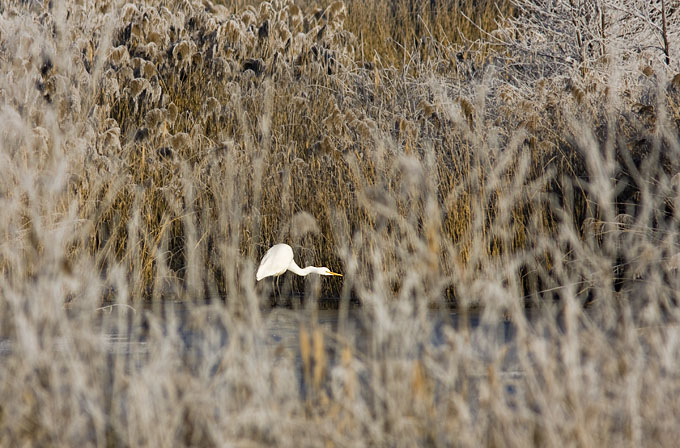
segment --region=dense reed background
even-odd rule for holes
[[[400,445],[672,445],[678,440],[680,332],[678,325],[680,102],[680,9],[662,2],[473,1],[273,2],[143,1],[131,3],[3,1],[0,12],[0,446],[49,446]],[[284,295],[302,291],[309,300],[295,315],[300,323],[298,352],[268,342],[270,284],[254,285],[255,264],[270,245],[283,240],[294,246],[299,264],[325,265],[346,275],[341,279],[285,279]],[[479,312],[480,327],[435,327],[431,309],[453,306],[459,313]],[[188,347],[173,316],[159,317],[160,302],[197,302],[188,312],[194,340]],[[336,332],[317,324],[314,299],[324,295],[340,297],[340,326]],[[116,357],[106,335],[126,333],[143,351]],[[357,317],[369,330],[363,340],[347,325],[345,308],[350,298],[362,304]],[[516,330],[512,348],[489,329],[509,320]]]

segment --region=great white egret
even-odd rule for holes
[[[276,244],[267,251],[261,261],[256,274],[257,281],[270,276],[280,276],[288,270],[300,276],[305,276],[311,273],[322,275],[342,276],[343,275],[331,271],[326,267],[322,267],[308,266],[304,268],[300,268],[295,262],[292,248],[286,244]]]

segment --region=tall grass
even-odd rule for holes
[[[461,41],[454,40],[454,24],[470,23],[458,13],[487,3],[431,2],[414,13],[406,2],[311,5],[277,1],[258,4],[148,1],[105,5],[87,0],[79,2],[8,2],[0,10],[0,445],[129,446],[322,445],[673,445],[678,437],[678,247],[680,80],[673,46],[666,55],[650,44],[657,29],[613,27],[614,19],[654,25],[630,14],[635,1],[601,11],[600,21],[573,21],[579,12],[560,1],[551,12],[528,0],[500,9],[498,22],[485,18]],[[284,240],[294,247],[299,264],[322,264],[344,273],[342,283],[317,278],[285,279],[284,294],[305,291],[305,308],[297,310],[299,351],[271,343],[268,333],[277,315],[267,311],[271,286],[254,284],[255,265],[269,245]],[[327,293],[340,298],[338,330],[319,325],[314,300]],[[161,302],[195,302],[184,322],[162,312]],[[136,340],[124,357],[112,352],[111,334]],[[462,316],[457,327],[431,317],[435,307],[445,319],[452,304]],[[350,298],[359,301],[359,332],[346,314]],[[515,337],[509,344],[492,329],[511,321]],[[670,9],[665,17],[672,33],[679,13]],[[480,326],[467,326],[467,313],[478,313]]]

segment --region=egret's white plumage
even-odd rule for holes
[[[257,281],[270,276],[280,276],[288,270],[298,275],[303,276],[313,273],[320,275],[325,275],[342,276],[342,275],[331,271],[326,267],[320,267],[308,266],[304,268],[300,268],[295,262],[292,248],[286,244],[276,244],[267,251],[261,261],[256,274]]]

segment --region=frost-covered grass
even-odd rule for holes
[[[315,5],[276,1],[261,4],[145,1],[125,5],[82,2],[4,2],[0,12],[0,348],[0,445],[132,446],[331,445],[673,445],[678,439],[679,348],[678,301],[680,175],[680,58],[675,47],[680,10],[631,0],[575,6],[565,1],[517,0],[494,12],[483,3],[479,30],[461,16],[475,2],[431,2],[416,21],[407,1],[395,1],[389,15],[382,2]],[[295,248],[299,264],[329,265],[343,279],[283,279],[309,299],[300,314],[299,355],[266,342],[270,286],[254,284],[256,263],[270,245],[284,240]],[[358,313],[371,329],[362,341],[341,325],[337,333],[314,324],[314,299],[328,294],[340,297],[340,316],[350,297],[362,303]],[[174,324],[142,313],[142,302],[213,301],[190,312],[198,337],[187,354]],[[475,329],[446,327],[435,345],[429,310],[437,306],[479,312],[482,324]],[[127,359],[110,355],[104,334],[117,332],[146,340],[146,350]],[[518,331],[512,349],[488,330],[506,318]],[[504,359],[511,350],[519,371],[505,372]]]

